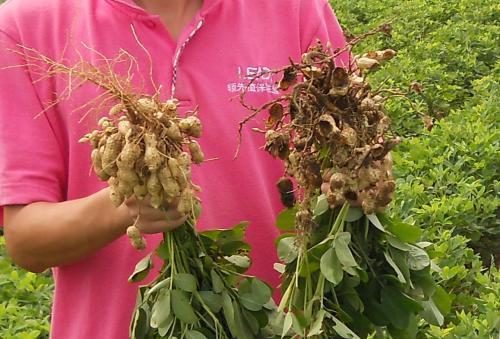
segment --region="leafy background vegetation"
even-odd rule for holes
[[[500,54],[500,5],[494,0],[456,0],[444,3],[437,0],[418,0],[404,1],[388,0],[358,1],[337,0],[330,2],[346,31],[356,34],[364,32],[383,22],[391,20],[394,28],[392,37],[378,37],[364,42],[358,50],[389,48],[397,49],[398,57],[371,76],[373,85],[385,84],[406,91],[414,80],[423,85],[423,94],[412,94],[411,101],[393,100],[388,104],[388,111],[395,124],[395,129],[405,140],[393,154],[398,185],[397,198],[391,208],[391,214],[396,215],[424,229],[423,241],[431,242],[427,249],[434,263],[434,275],[448,293],[441,296],[440,310],[446,313],[443,326],[437,326],[421,320],[417,338],[497,338],[500,328],[500,276],[496,267],[500,261],[499,193],[500,189],[498,169],[500,131],[499,94],[500,64],[498,58]],[[0,236],[0,334],[2,338],[47,338],[53,283],[49,274],[34,275],[18,268],[5,256],[4,241]],[[434,123],[431,130],[425,127],[422,120],[423,115],[432,118]]]

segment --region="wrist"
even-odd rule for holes
[[[110,188],[108,187],[103,189],[95,194],[97,217],[100,219],[95,222],[100,222],[107,228],[109,233],[114,235],[114,237],[118,237],[124,235],[126,232],[127,227],[131,225],[133,221],[128,211],[127,207],[123,204],[117,207],[112,204],[110,197]]]

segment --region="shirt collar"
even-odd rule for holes
[[[112,4],[119,5],[123,9],[128,12],[134,15],[142,15],[146,16],[149,15],[144,9],[140,7],[132,0],[106,0]],[[216,8],[217,5],[221,4],[225,0],[203,0],[203,5],[198,14],[203,17],[211,11]]]

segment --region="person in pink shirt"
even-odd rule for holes
[[[71,65],[81,58],[98,66],[104,57],[113,59],[123,48],[138,61],[133,83],[144,93],[154,93],[154,85],[161,86],[162,99],[178,98],[182,112],[198,106],[204,129],[200,141],[207,158],[217,158],[193,169],[193,181],[202,187],[203,212],[197,227],[203,229],[229,227],[243,220],[251,221],[247,237],[253,249],[251,273],[276,286],[280,278],[273,268],[276,259],[274,240],[278,233],[274,226],[275,215],[282,208],[275,184],[284,171],[278,163],[262,150],[263,136],[250,130],[262,122],[257,119],[246,126],[238,159],[233,160],[238,134],[238,123],[249,113],[239,103],[238,96],[252,78],[288,63],[290,57],[296,61],[318,39],[331,42],[335,49],[346,44],[339,24],[326,0],[116,0],[48,1],[8,0],[0,9],[0,224],[4,225],[7,250],[17,264],[33,272],[41,272],[52,267],[56,286],[53,306],[51,339],[100,338],[126,338],[138,287],[127,282],[127,278],[144,254],[133,249],[124,233],[141,209],[139,228],[148,235],[148,253],[155,249],[161,238],[159,232],[171,230],[184,221],[173,209],[165,214],[132,199],[118,208],[113,207],[108,196],[108,188],[90,170],[90,147],[77,142],[84,134],[93,129],[101,116],[93,113],[82,120],[83,112],[77,109],[97,96],[99,92],[93,85],[86,85],[74,91],[72,96],[41,113],[46,105],[66,89],[67,81],[60,76],[38,81],[44,75],[20,54],[12,52],[24,46]],[[265,75],[248,88],[248,102],[261,105],[277,96],[277,78]],[[347,64],[347,53],[336,61]],[[127,70],[123,65],[117,65],[118,74]]]

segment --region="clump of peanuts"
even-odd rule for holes
[[[195,192],[200,189],[191,180],[191,165],[204,162],[204,155],[198,142],[193,139],[201,136],[202,127],[201,122],[194,111],[185,118],[178,117],[178,100],[172,99],[163,103],[154,97],[143,96],[135,100],[120,102],[111,108],[107,116],[101,118],[98,123],[99,128],[84,136],[79,142],[90,142],[93,148],[92,155],[92,164],[96,174],[102,180],[108,182],[110,189],[110,198],[115,206],[119,206],[127,199],[133,196],[141,201],[148,195],[151,206],[158,209],[176,208],[181,215],[188,215],[193,212],[194,205],[197,199]],[[134,248],[141,250],[146,247],[146,242],[137,228],[133,225],[126,230]]]
[[[286,176],[280,180],[278,187],[282,196],[293,190],[290,178],[294,178],[302,195],[298,200],[302,209],[308,210],[312,198],[320,192],[324,194],[331,208],[340,207],[346,202],[362,207],[365,215],[383,211],[392,200],[395,189],[395,182],[392,176],[392,161],[389,152],[402,140],[392,133],[390,127],[391,122],[384,110],[384,104],[387,98],[382,91],[372,89],[364,74],[378,66],[381,62],[393,58],[397,53],[393,50],[372,51],[354,58],[355,67],[348,69],[336,66],[329,49],[318,43],[303,54],[301,63],[294,63],[273,73],[283,73],[278,86],[283,92],[281,96],[260,108],[254,110],[252,117],[260,111],[266,109],[268,113],[265,132],[265,148],[272,156],[283,160],[286,170]],[[293,197],[286,199],[286,204],[289,208],[295,201]]]

